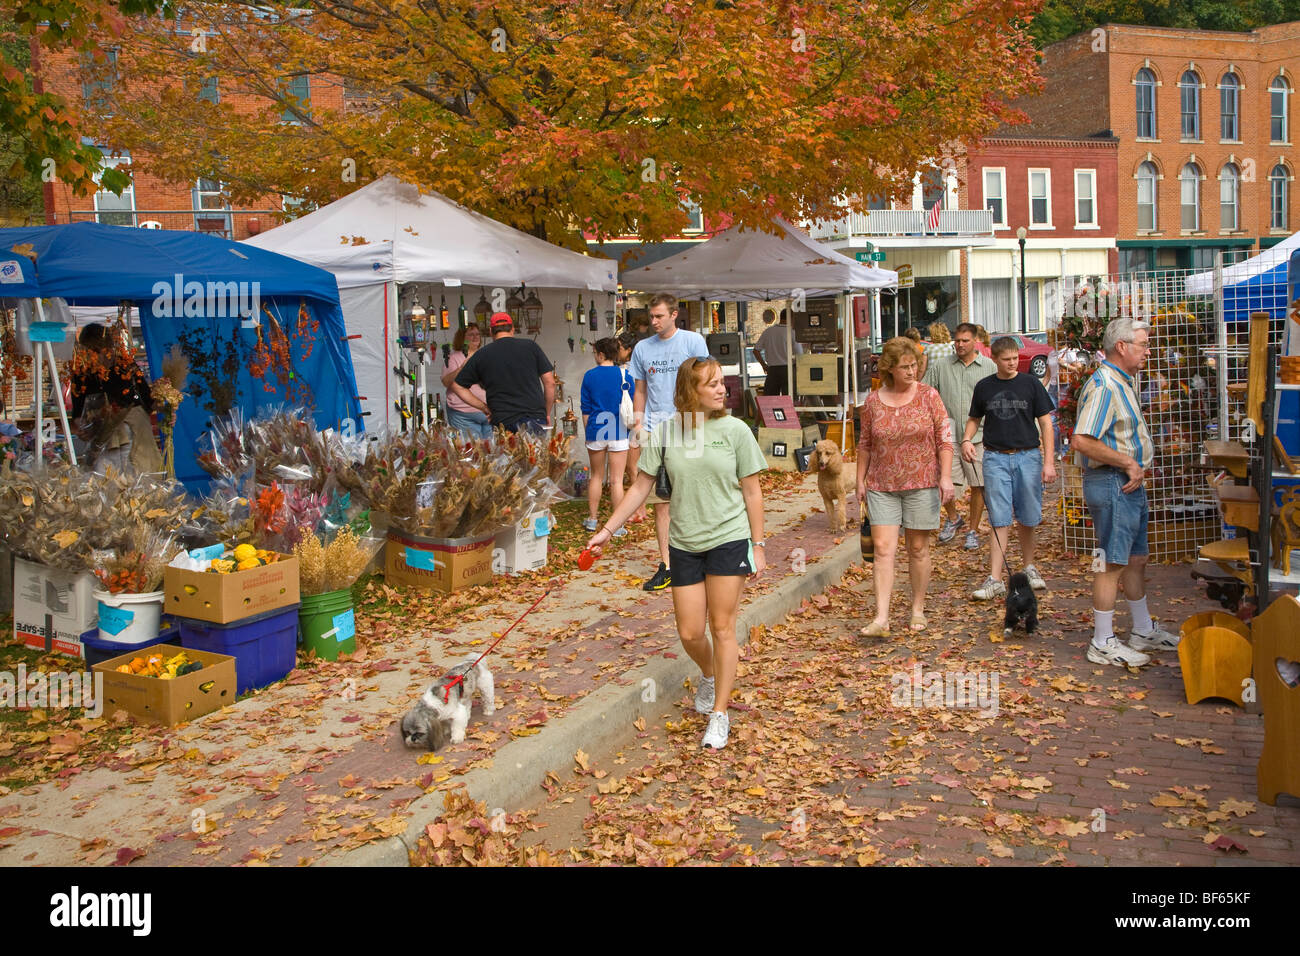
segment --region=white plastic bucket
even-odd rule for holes
[[[99,603],[99,633],[101,640],[124,644],[140,644],[158,637],[164,597],[164,591],[114,594],[97,588],[93,595]]]

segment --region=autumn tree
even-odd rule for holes
[[[389,173],[436,190],[480,212],[553,241],[580,246],[578,228],[598,235],[635,234],[650,242],[680,231],[684,224],[683,197],[749,223],[833,215],[840,199],[864,209],[867,197],[910,193],[913,172],[1010,119],[1006,103],[1037,83],[1032,45],[1024,26],[1039,0],[824,0],[820,2],[581,0],[540,5],[523,0],[318,0],[308,13],[274,5],[188,7],[207,39],[195,45],[186,26],[136,19],[122,39],[110,126],[113,139],[154,173],[187,182],[202,176],[221,180],[236,200],[278,193],[325,203],[376,176]],[[343,107],[298,100],[289,78],[304,72],[343,85]]]
[[[69,50],[92,64],[106,65],[105,45],[111,44],[120,33],[128,17],[152,13],[164,6],[160,0],[0,0],[0,153],[8,160],[4,170],[22,197],[55,174],[77,194],[86,195],[98,188],[101,154],[94,146],[83,144],[82,135],[89,132],[77,107],[56,93],[44,89],[32,65],[43,55]],[[102,185],[119,193],[130,181],[126,175],[110,169],[103,172]]]

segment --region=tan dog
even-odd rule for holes
[[[845,530],[847,522],[846,513],[846,498],[855,491],[856,476],[846,465],[836,442],[824,439],[815,443],[815,449],[809,460],[809,470],[817,473],[818,488],[824,500],[825,510],[833,533],[839,533]]]

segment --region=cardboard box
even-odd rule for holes
[[[282,555],[273,564],[227,574],[193,571],[172,567],[166,568],[164,578],[165,612],[173,615],[216,623],[228,623],[300,602],[299,563],[297,557]]]
[[[119,656],[93,666],[92,671],[103,674],[104,714],[109,715],[119,708],[142,720],[160,723],[170,727],[197,718],[236,701],[236,666],[234,657],[166,644],[158,644]],[[202,662],[202,670],[167,680],[133,674],[119,673],[116,668],[131,661],[134,657],[161,654],[165,660],[184,651],[191,660]]]
[[[401,584],[450,592],[461,588],[485,584],[491,581],[494,534],[473,538],[435,539],[389,529],[385,550],[385,577],[388,584]]]
[[[837,376],[838,355],[830,352],[820,354],[804,354],[795,356],[796,372],[796,392],[800,395],[836,395],[839,391]]]
[[[805,446],[810,445],[815,445],[822,437],[822,430],[820,425],[816,424],[812,424],[802,428],[802,441]]]
[[[795,452],[800,447],[801,431],[783,428],[773,428],[759,427],[757,439],[770,469],[785,471],[797,471]]]
[[[49,650],[79,658],[84,657],[83,635],[98,635],[98,603],[92,594],[100,584],[90,572],[72,572],[55,569],[14,556],[14,638],[29,648]]]
[[[516,574],[545,567],[548,559],[549,536],[554,520],[552,515],[548,512],[530,516],[498,533],[495,537],[491,569],[492,573]]]

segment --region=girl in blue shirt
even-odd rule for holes
[[[598,364],[584,375],[581,387],[581,408],[590,463],[590,480],[588,484],[589,518],[583,523],[586,530],[595,531],[604,481],[606,462],[608,458],[611,504],[616,510],[624,497],[623,479],[629,449],[628,432],[620,417],[620,405],[623,393],[632,394],[633,384],[630,376],[616,365],[620,350],[617,338],[608,337],[597,341],[593,347]],[[625,534],[626,530],[620,527],[619,532]]]

